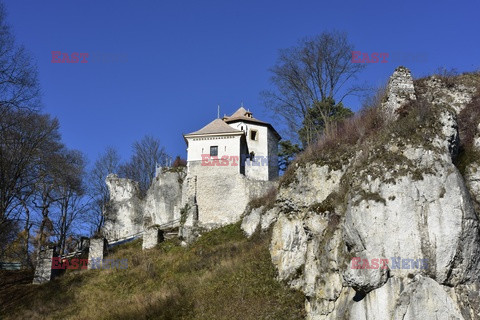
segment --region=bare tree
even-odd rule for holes
[[[55,150],[55,152],[44,154],[38,167],[38,178],[36,186],[37,190],[33,203],[40,214],[40,220],[36,242],[36,248],[38,249],[46,245],[54,234],[54,227],[51,215],[52,208],[62,197],[57,187],[61,184],[66,167],[64,162],[64,158],[62,152],[64,151],[62,147],[60,150]]]
[[[0,118],[6,110],[19,109],[38,110],[39,106],[39,91],[37,70],[30,57],[23,46],[16,45],[15,38],[11,32],[9,26],[6,21],[6,11],[3,3],[0,3]]]
[[[57,209],[53,216],[53,221],[54,233],[57,237],[60,250],[60,254],[64,254],[67,244],[66,239],[72,235],[77,223],[81,222],[82,215],[86,214],[89,204],[84,197],[86,191],[84,182],[86,161],[84,156],[80,151],[74,150],[65,150],[61,155],[59,166],[62,170],[57,180],[57,184],[54,187],[58,199],[55,204]]]
[[[148,135],[133,144],[133,153],[130,161],[120,166],[120,174],[125,177],[139,182],[140,189],[143,194],[145,194],[154,178],[157,164],[163,166],[167,165],[169,158],[165,150],[161,145],[158,139]]]
[[[40,110],[40,99],[37,70],[35,65],[23,46],[18,46],[7,22],[4,4],[0,2],[0,234],[5,235],[4,239],[9,239],[7,235],[15,234],[19,227],[19,218],[32,193],[32,182],[35,177],[30,172],[32,165],[36,160],[36,153],[45,137],[49,135],[47,131],[53,132],[56,126],[52,123],[46,126],[46,118],[39,119],[40,123],[36,127],[32,122],[29,113]],[[32,226],[30,220],[30,212],[26,211],[26,221],[24,230],[29,230]],[[8,240],[2,241],[0,238],[0,246],[4,248]],[[34,127],[29,134],[27,126]],[[28,236],[25,248],[28,253]],[[0,256],[5,252],[1,249]]]
[[[4,117],[0,118],[0,224],[6,220],[16,218],[17,209],[33,194],[33,186],[36,185],[39,175],[39,166],[44,160],[45,156],[61,148],[58,121],[47,115],[43,115],[21,110],[11,110],[4,113]]]
[[[304,120],[308,118],[309,110],[314,109],[322,119],[324,124],[324,130],[328,131],[330,125],[332,121],[331,116],[335,103],[331,105],[332,109],[324,107],[330,104],[320,103],[330,98],[339,103],[347,96],[358,93],[365,89],[350,83],[364,67],[364,64],[353,63],[351,58],[353,47],[348,41],[346,33],[340,32],[325,32],[315,37],[302,39],[297,46],[281,50],[277,63],[270,70],[272,74],[271,81],[277,90],[271,91],[266,91],[262,93],[266,106],[285,121],[290,131],[296,134],[304,125]]]
[[[92,199],[92,207],[91,214],[88,218],[88,223],[93,226],[92,233],[99,232],[105,221],[104,213],[109,199],[109,191],[105,182],[107,175],[111,173],[116,173],[119,171],[120,157],[116,149],[109,147],[98,158],[95,162],[93,167],[89,175],[89,192]]]

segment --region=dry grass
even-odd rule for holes
[[[273,187],[272,186],[263,196],[256,198],[252,199],[249,203],[249,207],[252,209],[259,208],[263,206],[264,206],[266,211],[274,207],[277,195],[277,188]]]
[[[434,149],[430,142],[432,136],[439,130],[438,115],[440,108],[434,107],[427,101],[421,97],[414,101],[409,102],[397,111],[398,120],[392,122],[387,120],[381,106],[384,91],[379,91],[373,101],[362,108],[362,110],[353,117],[338,124],[331,133],[325,135],[314,145],[309,146],[292,164],[286,171],[280,182],[281,186],[286,186],[295,181],[295,173],[298,166],[303,166],[307,163],[315,163],[319,165],[328,165],[331,170],[339,170],[350,162],[359,150],[365,155],[377,152],[374,147],[380,147],[391,141],[393,137],[398,141],[422,146],[427,149]],[[417,86],[421,89],[422,82],[417,80]],[[471,113],[473,106],[467,108],[467,113]],[[475,116],[471,123],[479,120]],[[471,131],[472,125],[468,124]],[[467,137],[466,140],[472,139]]]
[[[172,242],[166,242],[147,252],[142,252],[140,242],[130,243],[117,250],[108,258],[119,259],[128,258],[128,270],[103,270],[73,271],[56,280],[41,286],[35,286],[28,284],[19,285],[15,290],[9,289],[9,298],[2,298],[0,316],[6,319],[186,319],[300,319],[304,317],[304,299],[302,294],[291,290],[275,280],[276,272],[271,262],[268,249],[269,234],[259,235],[250,240],[245,238],[237,223],[211,232],[202,236],[197,243],[188,248],[183,248]]]
[[[285,186],[294,181],[296,166],[310,162],[320,164],[328,164],[332,170],[337,170],[343,167],[352,158],[355,147],[363,142],[376,133],[384,128],[386,122],[384,114],[380,110],[381,101],[384,95],[384,88],[380,88],[377,92],[370,100],[366,102],[360,111],[354,116],[338,123],[327,133],[322,136],[316,143],[310,146],[301,154],[297,158],[286,170],[280,181],[280,186]]]
[[[372,146],[386,143],[394,136],[399,140],[415,144],[419,144],[428,149],[433,148],[429,143],[433,134],[438,130],[438,108],[434,108],[429,101],[422,99],[421,95],[426,89],[424,82],[429,78],[423,78],[415,81],[418,99],[407,104],[397,111],[399,118],[396,122],[387,122],[380,107],[385,95],[385,89],[381,88],[362,108],[355,116],[337,124],[329,133],[324,135],[317,143],[308,147],[286,170],[280,181],[280,186],[286,186],[295,181],[297,166],[303,166],[307,163],[315,163],[319,165],[328,165],[331,170],[338,170],[347,165],[358,151],[362,150],[364,155],[369,153]],[[454,160],[462,173],[465,167],[475,159],[480,156],[471,150],[472,143],[480,118],[480,88],[473,100],[463,111],[458,118],[461,145],[459,157]],[[460,84],[477,87],[480,83],[480,73],[476,72],[459,74],[454,71],[440,70],[436,74],[448,88]]]

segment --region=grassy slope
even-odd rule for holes
[[[237,223],[205,234],[197,243],[188,248],[183,248],[172,242],[166,242],[147,252],[142,252],[139,240],[123,246],[108,257],[115,259],[128,259],[128,270],[96,270],[67,272],[64,276],[44,285],[38,286],[22,284],[5,289],[0,295],[0,318],[13,319],[164,319],[298,319],[304,318],[304,298],[301,293],[288,289],[274,279],[276,274],[268,250],[270,234],[258,235],[249,240],[244,237]]]

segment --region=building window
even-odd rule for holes
[[[210,146],[210,156],[218,156],[218,146]]]
[[[257,130],[250,130],[250,139],[253,140],[258,140],[258,134]]]

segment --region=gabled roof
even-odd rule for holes
[[[227,123],[242,122],[244,122],[263,125],[269,127],[279,140],[281,140],[281,137],[271,124],[268,123],[254,118],[251,112],[242,107],[240,107],[237,111],[230,116],[231,117],[226,116],[222,119]]]
[[[254,118],[251,112],[246,110],[244,107],[240,107],[237,111],[233,113],[231,117],[226,116],[222,119],[227,123],[228,123],[240,120],[241,121],[249,121],[258,123],[263,124],[268,124],[255,118]]]
[[[242,131],[234,128],[230,126],[221,119],[216,119],[211,122],[199,130],[188,134],[184,136],[195,135],[202,135],[215,134],[236,133],[243,133]]]
[[[244,116],[248,113],[252,114],[250,113],[252,112],[247,111],[244,107],[240,107],[231,117],[239,117]]]

